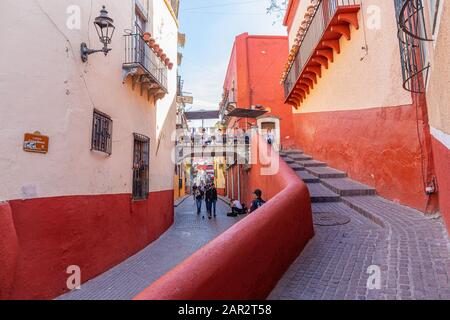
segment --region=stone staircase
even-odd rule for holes
[[[370,219],[378,225],[383,226],[382,222],[378,216],[372,214],[372,210],[361,202],[361,197],[371,197],[373,201],[381,198],[376,196],[376,192],[375,188],[360,183],[349,178],[346,173],[327,166],[324,162],[314,160],[312,156],[305,154],[300,150],[290,150],[280,152],[281,157],[296,173],[305,183],[309,190],[312,204],[341,202],[357,212]]]

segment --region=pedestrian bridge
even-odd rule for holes
[[[224,157],[229,160],[227,163],[250,164],[250,149],[251,147],[250,142],[245,143],[231,141],[231,143],[213,143],[209,144],[195,143],[181,143],[177,144],[175,153],[176,155],[176,162],[179,163],[190,158],[195,158]]]

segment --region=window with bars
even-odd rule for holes
[[[113,122],[111,118],[107,115],[97,110],[94,110],[93,117],[92,137],[91,142],[91,150],[93,150],[106,153],[106,154],[111,155],[112,153],[112,132]]]
[[[148,198],[149,188],[149,166],[150,144],[150,139],[143,135],[134,133],[134,144],[133,167],[133,200],[144,200]]]

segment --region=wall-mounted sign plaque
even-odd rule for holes
[[[191,96],[177,96],[177,103],[192,104],[193,104],[193,100],[195,99]]]
[[[49,138],[48,136],[44,136],[37,132],[32,134],[27,132],[24,136],[24,142],[23,147],[24,151],[29,152],[37,153],[41,153],[45,154],[48,153],[49,143]]]

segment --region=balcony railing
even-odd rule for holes
[[[357,8],[359,11],[360,0],[319,0],[314,10],[314,12],[305,31],[298,51],[285,80],[284,83],[285,94],[286,98],[291,94],[305,68],[312,58],[324,37],[331,23],[336,17],[336,13],[341,10]],[[340,21],[335,22],[340,23]]]
[[[124,79],[129,75],[138,76],[138,79],[133,79],[133,87],[138,80],[141,85],[141,94],[144,89],[148,90],[150,95],[159,95],[167,93],[167,67],[144,40],[142,35],[140,32],[124,35],[125,43],[125,60],[123,64],[123,68],[125,72]]]
[[[424,7],[421,0],[396,0],[395,3],[399,30],[398,34],[400,45],[401,60],[402,64],[403,86],[405,90],[416,93],[421,93],[425,92],[426,84],[428,80],[430,65],[426,42],[433,41],[429,36],[426,28],[426,24],[424,14]]]
[[[226,157],[226,163],[230,165],[239,164],[250,164],[251,156],[250,151],[251,135],[247,134],[230,134],[222,134],[215,136],[214,135],[206,139],[202,139],[202,135],[195,135],[191,136],[187,135],[178,137],[176,144],[176,160],[178,164],[188,158],[192,158],[199,157],[203,158],[214,157]]]

